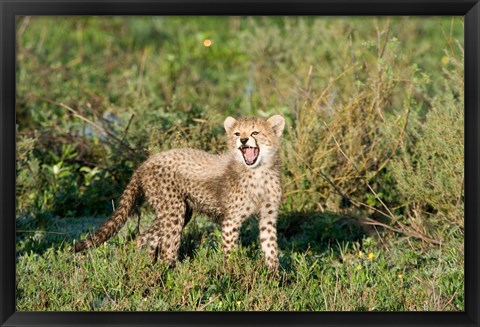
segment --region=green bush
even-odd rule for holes
[[[409,136],[402,145],[400,153],[391,163],[391,170],[402,198],[402,203],[406,208],[407,222],[414,225],[426,234],[435,236],[442,239],[450,235],[452,230],[463,230],[464,222],[464,97],[463,69],[461,64],[453,58],[457,64],[453,69],[445,71],[445,84],[440,93],[428,101],[429,109],[425,117],[414,116],[411,123],[413,127]]]

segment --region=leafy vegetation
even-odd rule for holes
[[[464,310],[463,239],[463,147],[463,20],[458,17],[427,18],[397,17],[373,18],[277,17],[20,17],[17,21],[17,310]],[[135,250],[131,240],[138,226],[134,220],[106,245],[82,255],[70,254],[71,241],[84,236],[108,216],[136,166],[152,153],[175,147],[188,146],[215,153],[226,149],[222,121],[227,116],[257,115],[266,117],[278,112],[288,120],[282,146],[284,197],[278,226],[282,273],[275,279],[263,268],[255,217],[242,228],[242,246],[227,263],[221,258],[219,227],[200,215],[188,224],[183,234],[181,261],[173,270]],[[147,206],[142,209],[141,229],[153,218]]]

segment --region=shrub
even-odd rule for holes
[[[412,122],[413,128],[410,133],[410,137],[405,139],[398,156],[392,161],[390,166],[406,209],[407,223],[411,224],[424,233],[443,239],[450,234],[452,230],[463,229],[464,225],[464,117],[463,113],[464,103],[464,90],[462,62],[463,58],[459,60],[452,58],[455,64],[454,69],[445,70],[445,83],[442,91],[428,102],[430,107],[425,117],[416,115]]]

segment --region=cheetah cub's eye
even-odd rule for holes
[[[259,134],[259,132],[257,131],[255,131],[250,134],[253,136],[255,136]]]
[[[240,137],[240,132],[235,132],[234,135],[238,137],[239,135]]]

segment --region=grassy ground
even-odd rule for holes
[[[264,266],[258,242],[258,229],[253,218],[242,230],[242,245],[227,263],[223,261],[220,244],[221,236],[219,228],[202,217],[198,217],[190,223],[184,231],[180,263],[174,268],[167,268],[161,262],[153,263],[150,257],[135,250],[134,242],[129,242],[129,235],[135,231],[136,223],[131,221],[121,234],[99,248],[82,255],[70,254],[70,235],[77,235],[88,226],[98,225],[103,219],[82,219],[80,225],[78,219],[59,219],[52,221],[48,230],[37,231],[19,243],[19,255],[17,267],[17,310],[126,310],[206,310],[210,311],[238,310],[343,311],[358,310],[400,311],[423,310],[452,311],[463,310],[463,250],[454,247],[428,248],[421,250],[406,238],[386,239],[367,234],[353,221],[331,214],[313,214],[282,216],[279,225],[279,240],[282,271],[279,278],[272,277]]]
[[[18,17],[17,26],[17,310],[292,310],[319,311],[356,310],[409,311],[413,310],[464,310],[463,185],[463,22],[461,18],[367,17],[274,17]],[[281,148],[284,195],[278,226],[281,272],[277,279],[264,269],[255,217],[242,227],[242,247],[225,263],[220,252],[220,229],[204,217],[195,217],[184,230],[180,259],[176,268],[168,268],[136,250],[130,240],[137,228],[134,220],[108,243],[83,255],[69,253],[72,241],[83,237],[107,218],[133,171],[147,155],[163,149],[186,146],[217,153],[225,148],[222,123],[226,116],[258,115],[264,117],[279,113],[288,121]],[[148,208],[142,209],[142,230],[153,217]]]

